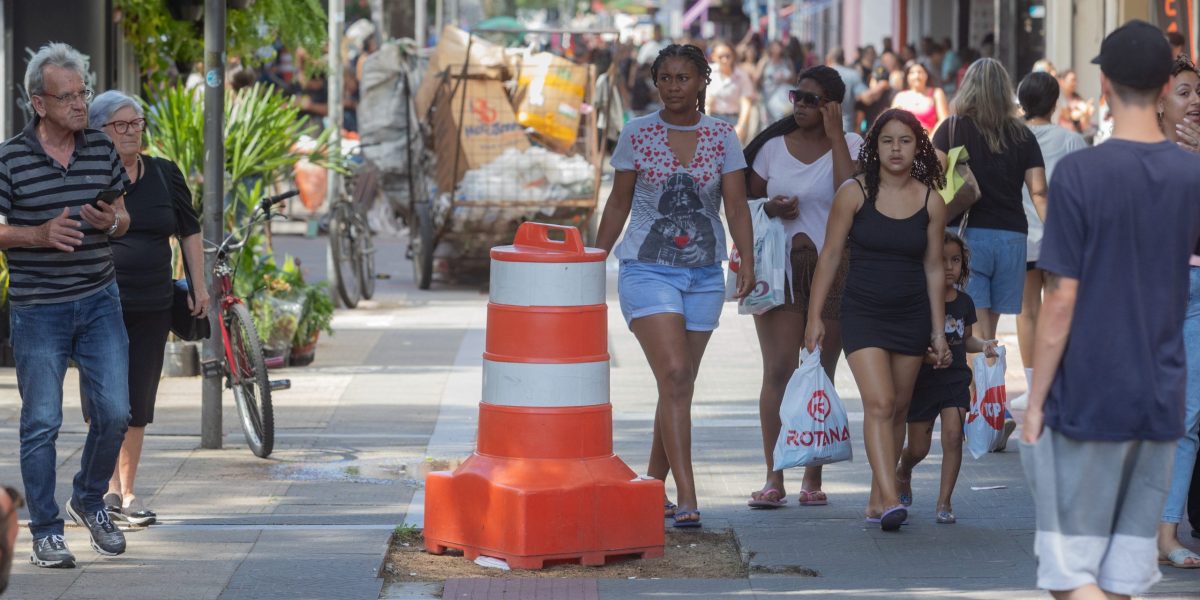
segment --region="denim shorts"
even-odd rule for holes
[[[1026,234],[1012,231],[968,227],[964,237],[970,251],[970,275],[967,290],[977,309],[987,308],[998,314],[1019,314],[1021,310],[1026,264]]]
[[[628,326],[634,319],[661,313],[677,313],[684,316],[686,331],[711,331],[717,328],[724,299],[724,274],[721,263],[700,267],[676,267],[632,260],[621,260],[618,287],[621,310]]]

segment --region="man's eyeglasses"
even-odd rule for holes
[[[94,97],[94,91],[90,89],[85,90],[80,92],[68,93],[57,95],[40,94],[42,97],[53,98],[63,104],[71,104],[77,101],[81,100],[85,103],[90,102]]]
[[[142,118],[138,118],[130,121],[111,121],[105,124],[105,126],[111,126],[117,134],[125,134],[131,129],[136,132],[140,132],[144,130],[146,126],[146,120]]]
[[[790,101],[794,104],[803,104],[810,107],[817,107],[823,102],[832,101],[817,94],[797,89],[789,90],[788,96]]]

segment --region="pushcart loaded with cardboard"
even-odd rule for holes
[[[500,35],[509,40],[524,41],[531,34],[569,40],[571,36],[596,35],[616,37],[617,31],[490,29],[466,32],[450,26],[444,30],[412,103],[422,120],[420,143],[432,152],[408,154],[430,163],[409,170],[412,205],[408,220],[411,256],[418,287],[428,289],[435,273],[450,279],[488,269],[490,248],[511,243],[520,224],[529,220],[578,227],[587,235],[591,229],[599,192],[605,132],[597,130],[597,114],[608,106],[596,106],[595,68],[549,52],[507,47],[482,37]],[[613,98],[616,90],[606,90],[600,97]]]

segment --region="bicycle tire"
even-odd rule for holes
[[[273,450],[274,432],[273,410],[267,370],[260,340],[250,314],[245,305],[239,303],[231,306],[223,316],[229,335],[230,359],[226,365],[226,375],[236,403],[242,428],[248,445],[253,453],[260,458],[267,458]]]
[[[429,204],[426,202],[416,203],[410,230],[410,240],[414,278],[420,290],[427,290],[431,287],[433,266],[434,235],[432,217]]]
[[[330,274],[335,278],[335,286],[344,306],[355,309],[361,298],[360,271],[356,263],[356,246],[352,220],[353,216],[349,214],[351,207],[346,203],[339,201],[334,206],[330,221],[329,232],[329,246],[334,271]]]
[[[356,246],[358,259],[360,291],[363,299],[370,300],[374,296],[376,285],[375,247],[373,241],[373,236],[365,219],[359,218],[359,234]]]

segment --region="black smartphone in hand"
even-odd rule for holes
[[[100,209],[99,203],[102,202],[106,204],[112,204],[115,200],[123,195],[123,191],[108,189],[100,192],[91,202],[92,206],[98,209]]]

